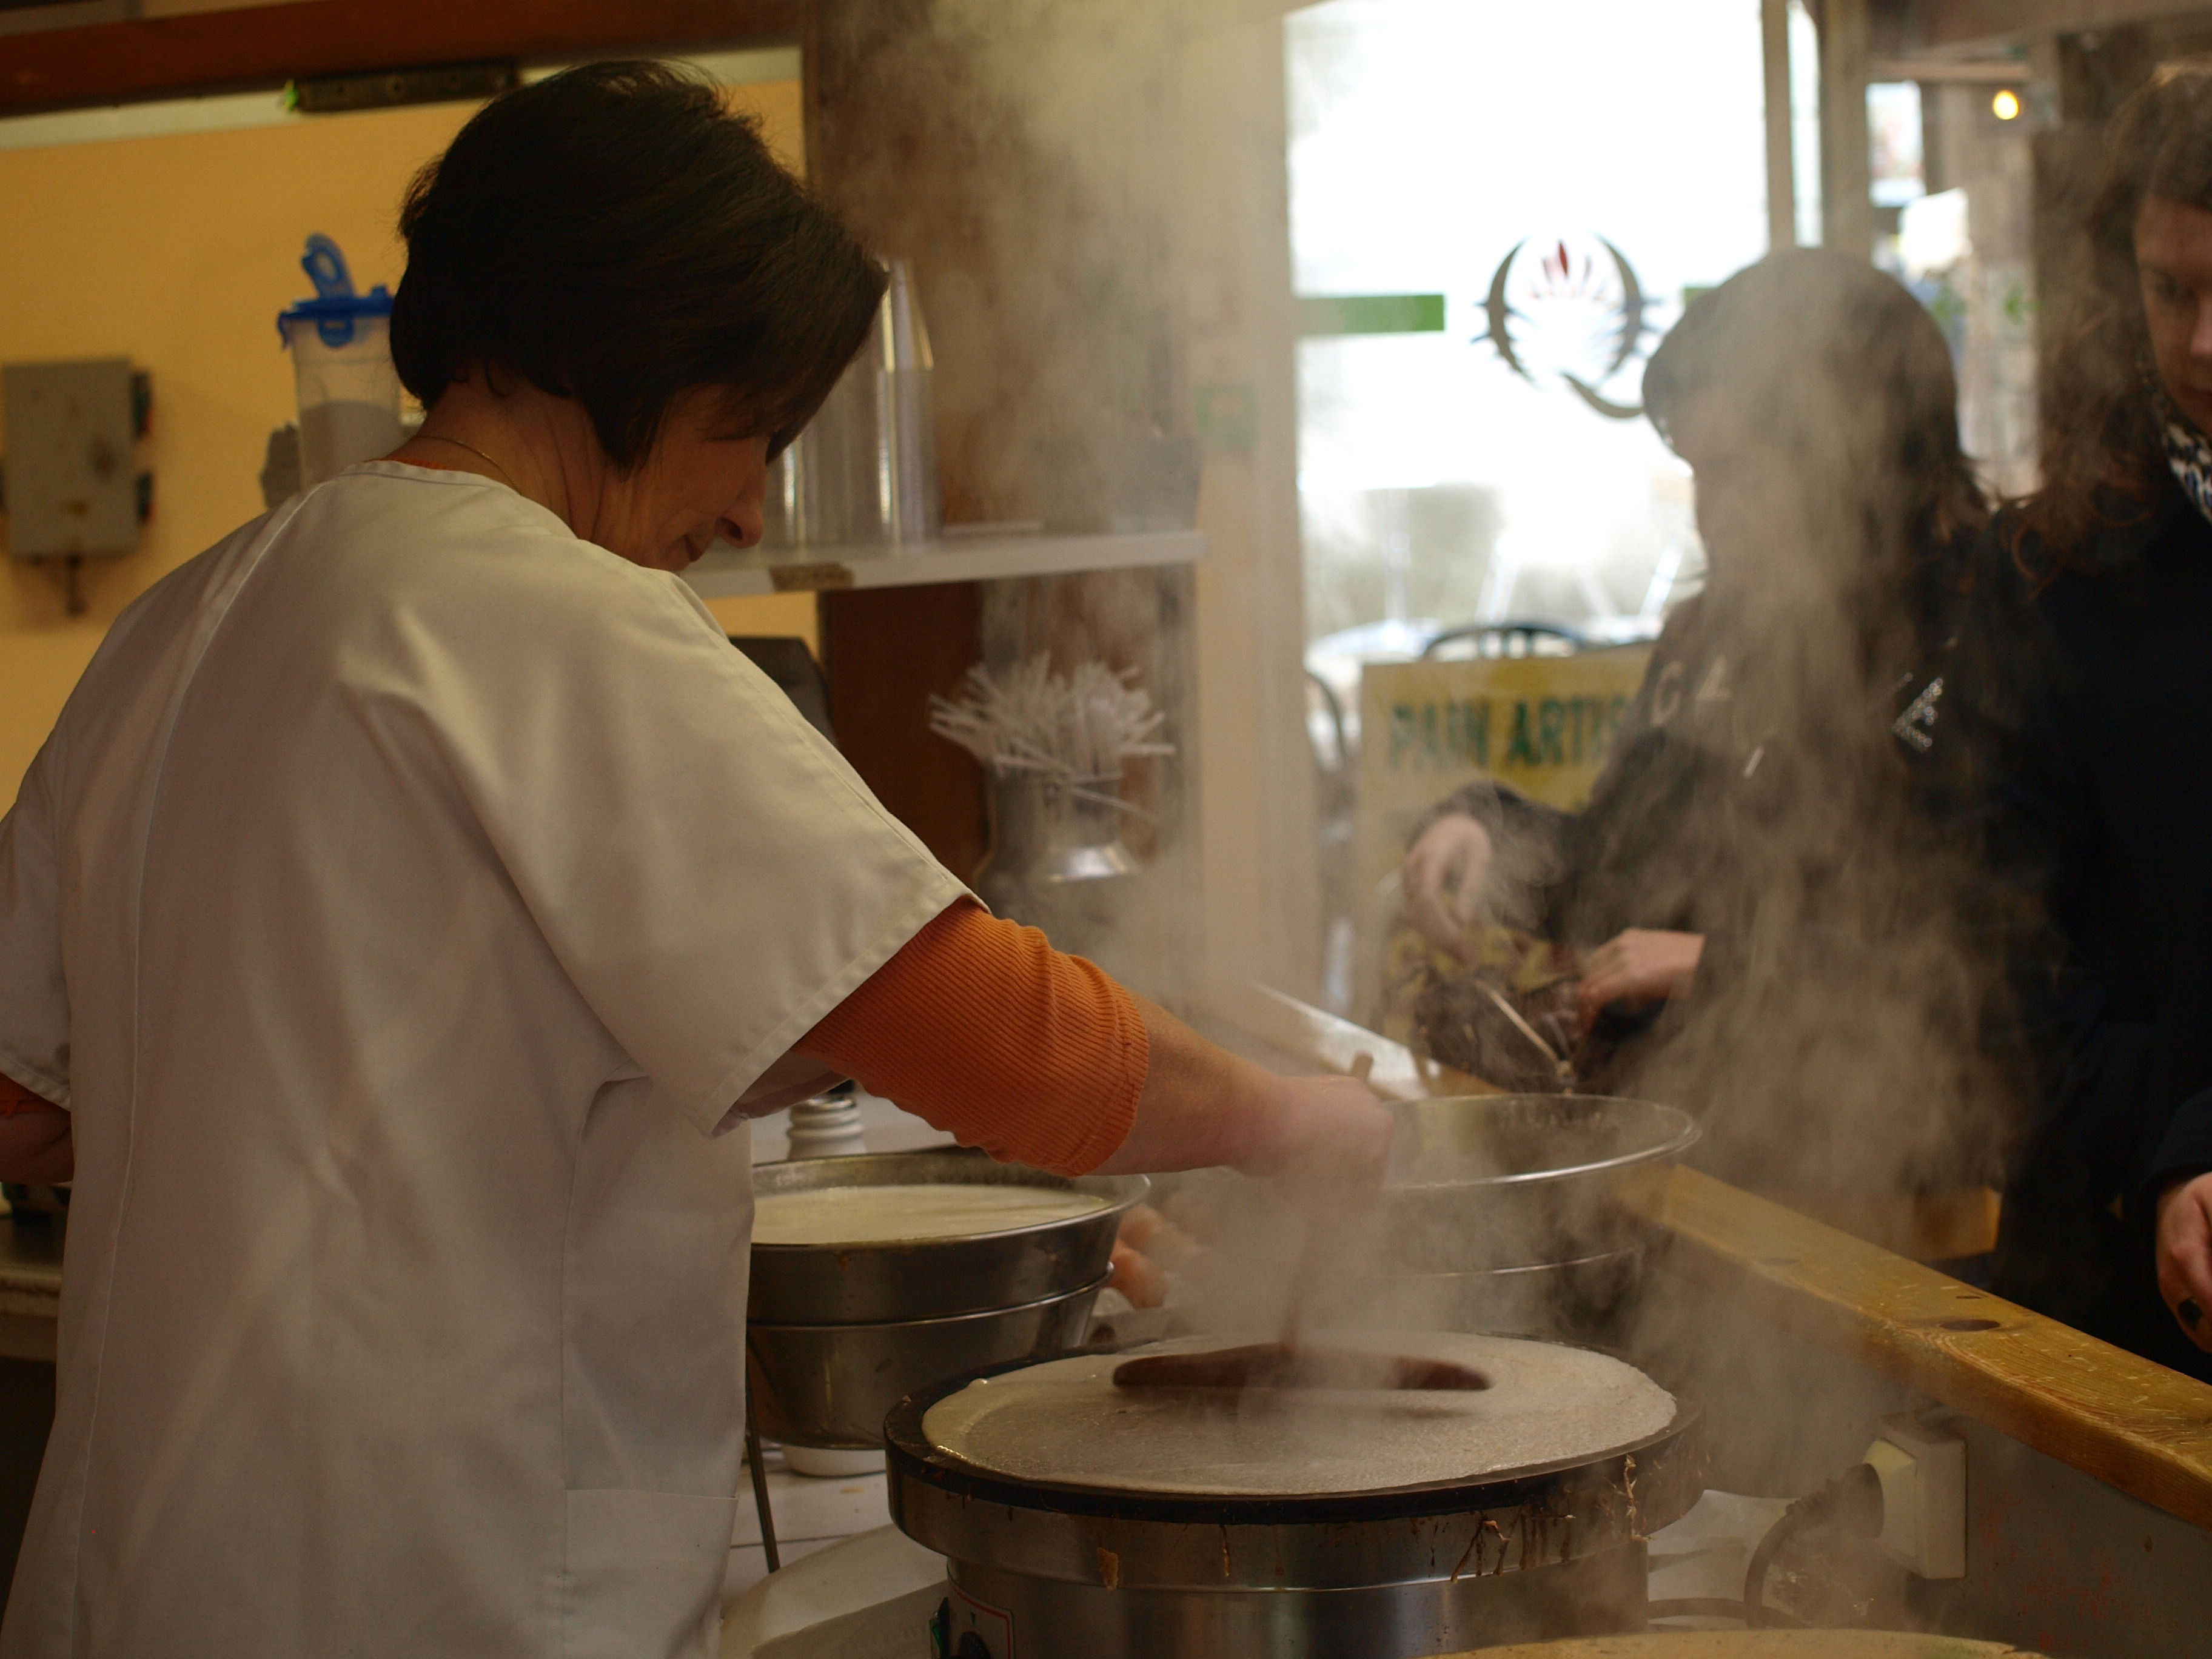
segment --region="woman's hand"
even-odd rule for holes
[[[0,1180],[14,1182],[53,1185],[71,1182],[75,1171],[71,1120],[66,1113],[28,1115],[0,1120]]]
[[[2191,1340],[2201,1349],[2212,1352],[2212,1172],[2175,1182],[2160,1194],[2156,1206],[2156,1275],[2160,1295]]]
[[[0,1181],[33,1184],[58,1184],[73,1179],[72,1119],[70,1114],[0,1073]]]
[[[1578,1009],[1583,1029],[1589,1029],[1604,1008],[1618,1001],[1643,1002],[1682,997],[1690,990],[1705,944],[1704,935],[1692,933],[1629,928],[1583,957]]]
[[[1479,918],[1492,854],[1492,840],[1485,824],[1462,812],[1447,812],[1435,820],[1417,839],[1403,860],[1401,876],[1406,915],[1425,937],[1466,961],[1474,953],[1468,937]]]
[[[1283,1180],[1300,1188],[1363,1196],[1381,1186],[1386,1170],[1395,1119],[1362,1080],[1349,1077],[1282,1077],[1263,1073],[1260,1103],[1252,1113],[1239,1155],[1225,1160],[1243,1173]]]

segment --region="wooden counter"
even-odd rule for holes
[[[1662,1219],[1675,1241],[1668,1265],[1777,1326],[1966,1414],[2043,1453],[2178,1517],[2212,1528],[2212,1388],[1697,1171],[1678,1169],[1666,1194]]]

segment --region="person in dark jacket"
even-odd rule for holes
[[[2007,1192],[1995,1284],[2001,1292],[2136,1352],[2212,1381],[2212,71],[2167,72],[2114,117],[2106,175],[2091,211],[2088,276],[2046,377],[2043,490],[1999,520],[1994,540],[2019,580],[1988,630],[2013,635],[2021,669],[1995,719],[1996,860],[2043,908],[2044,926],[2020,937],[2012,971],[2035,1070],[2034,1116]]]
[[[1655,423],[1692,470],[1707,584],[1670,617],[1586,811],[1563,814],[1485,781],[1444,801],[1414,840],[1402,871],[1409,917],[1436,945],[1467,955],[1478,921],[1530,927],[1580,953],[1582,1015],[1595,1030],[1582,1083],[1683,1103],[1706,1120],[1708,1164],[1760,1187],[1886,1190],[1979,1179],[1995,1109],[1978,1039],[1984,972],[1954,927],[1960,855],[1932,831],[1920,804],[1954,793],[1942,676],[1988,506],[1959,444],[1952,362],[1940,329],[1905,289],[1863,261],[1810,249],[1771,254],[1693,303],[1648,365],[1644,398]]]

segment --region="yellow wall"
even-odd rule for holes
[[[297,261],[307,234],[325,231],[344,249],[358,283],[398,283],[403,263],[393,219],[407,178],[448,142],[476,106],[445,105],[322,118],[247,130],[0,152],[0,362],[125,355],[152,375],[155,416],[143,460],[155,474],[155,514],[135,554],[87,564],[88,614],[69,618],[57,573],[0,560],[0,809],[12,799],[21,775],[116,612],[158,577],[263,510],[258,481],[269,430],[297,414],[290,366],[273,325],[278,310],[309,290]],[[714,602],[728,632],[814,636],[811,595]],[[772,143],[799,165],[799,88],[787,82],[730,88],[731,101],[762,113]]]

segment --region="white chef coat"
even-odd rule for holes
[[[372,462],[296,497],[168,576],[118,620],[0,826],[0,1070],[70,1109],[77,1167],[63,1294],[58,1413],[0,1640],[2,1657],[694,1656],[707,1653],[740,1480],[742,1350],[750,1217],[749,1134],[721,1133],[748,1085],[962,890],[721,633],[685,585],[576,538],[552,514],[484,477]]]

